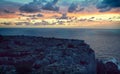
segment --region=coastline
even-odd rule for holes
[[[49,38],[30,36],[0,36],[0,50],[1,48],[0,59],[1,59],[0,64],[1,65],[0,69],[4,68],[4,70],[0,72],[8,72],[12,74],[14,73],[15,74],[18,72],[22,72],[24,68],[25,71],[30,73],[27,74],[33,73],[31,74],[35,74],[42,70],[43,73],[41,74],[46,74],[56,72],[56,74],[59,69],[59,73],[57,74],[62,74],[61,72],[76,74],[74,73],[78,72],[78,74],[101,74],[105,73],[110,74],[119,74],[120,72],[118,69],[118,66],[111,61],[111,62],[109,61],[105,63],[104,62],[100,60],[96,60],[94,51],[92,50],[88,44],[86,44],[84,40],[67,39],[53,38]],[[11,68],[10,71],[6,71],[10,68]],[[106,70],[106,66],[107,64],[107,68]],[[56,71],[53,70],[56,69]],[[70,71],[73,70],[73,72]],[[109,73],[112,72],[114,73]],[[102,64],[102,68],[101,66]],[[109,68],[108,66],[109,64]],[[104,68],[104,72],[103,70]],[[114,68],[111,68],[112,67]],[[77,70],[78,69],[80,70]]]

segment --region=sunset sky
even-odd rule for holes
[[[32,27],[39,28],[43,27],[52,28],[104,28],[120,29],[120,0],[0,0],[0,27],[20,27],[22,28],[27,27],[34,28]]]

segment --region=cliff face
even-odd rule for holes
[[[38,74],[36,73],[43,74],[96,74],[96,64],[94,51],[82,40],[63,39],[49,38],[38,37],[20,36],[0,36],[0,72],[2,73],[7,72],[10,74],[17,74],[15,73],[22,74]]]

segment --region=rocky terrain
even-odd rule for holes
[[[95,60],[95,55],[93,50],[82,40],[72,40],[64,39],[48,38],[38,37],[20,36],[0,36],[0,69],[2,74],[23,74],[31,74],[29,73],[38,74],[78,74],[76,73],[83,74],[95,74],[96,69]]]
[[[63,39],[53,38],[36,37],[32,36],[0,36],[0,74],[97,74],[120,74],[120,72],[117,65],[111,62],[109,62],[103,63],[102,61],[96,60],[94,51],[91,49],[89,45],[84,42],[84,40]]]
[[[96,63],[97,61],[97,74],[120,74],[120,68],[118,64],[119,62],[114,58],[107,58],[106,60],[102,59],[97,59]]]

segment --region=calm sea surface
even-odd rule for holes
[[[20,35],[35,36],[51,37],[61,38],[74,39],[85,40],[85,42],[89,44],[94,51],[95,51],[97,59],[98,58],[102,58],[113,57],[119,60],[120,60],[120,29],[71,29],[53,28],[55,29],[51,28],[47,29],[48,28],[39,28],[41,29],[37,28],[38,29],[34,28],[0,28],[0,34],[3,35]]]

